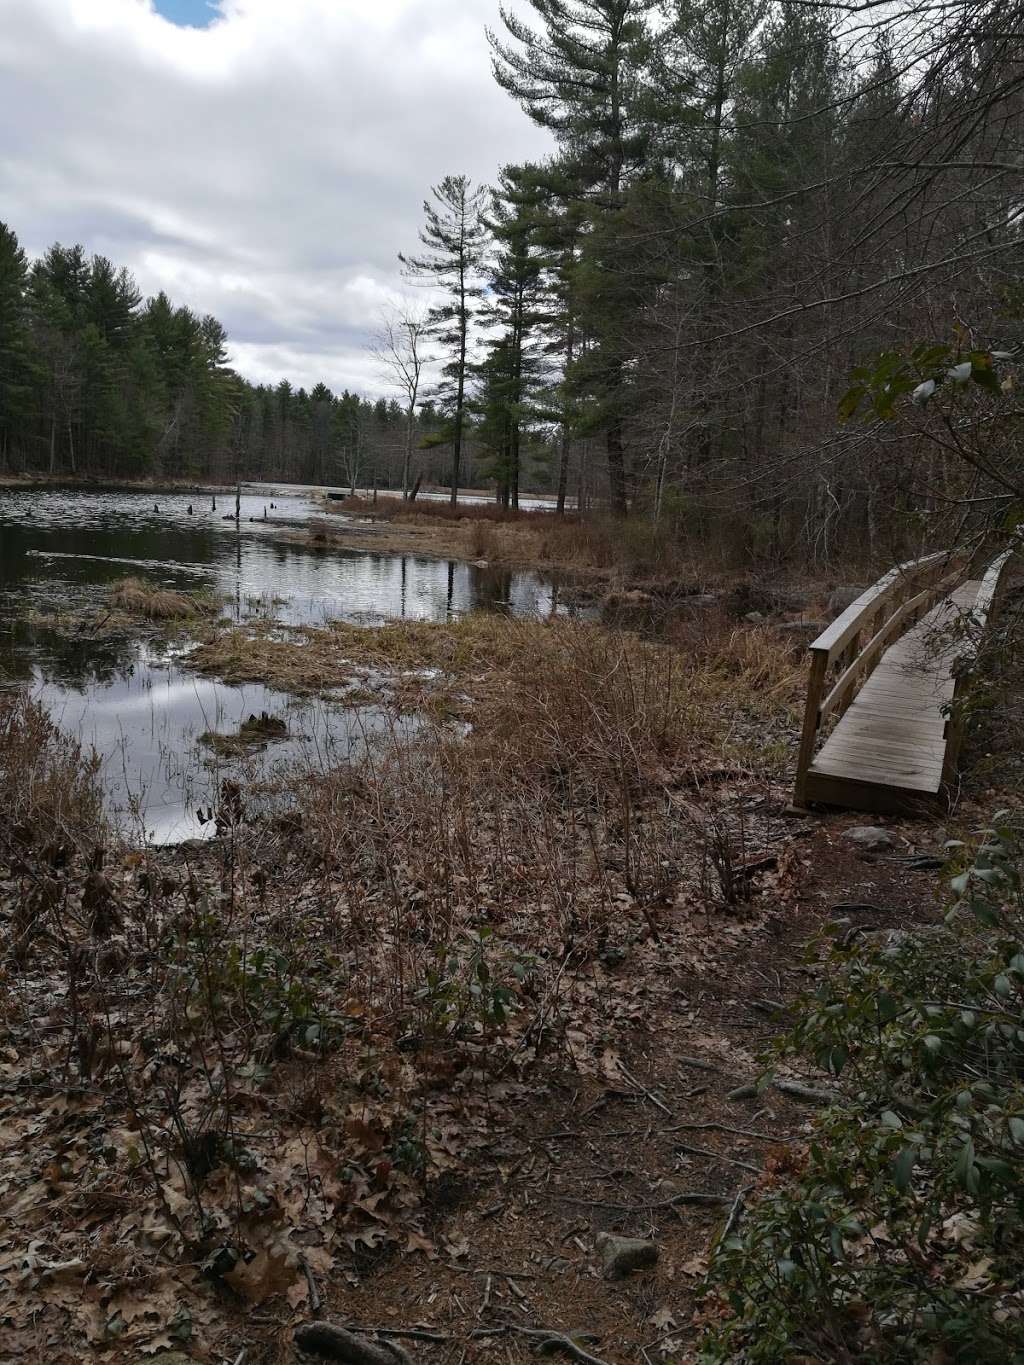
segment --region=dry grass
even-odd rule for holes
[[[98,776],[100,756],[85,752],[77,741],[61,732],[39,704],[21,692],[0,695],[0,789],[3,793],[3,812],[0,818],[0,848],[14,843],[21,846],[69,843],[78,846],[98,841],[104,834],[105,824]]]
[[[214,615],[219,609],[219,601],[210,593],[183,593],[163,588],[137,577],[127,577],[112,584],[109,590],[108,601],[111,608],[131,617],[155,621],[181,620]]]
[[[597,513],[584,518],[573,512],[560,516],[551,510],[509,510],[491,504],[459,504],[455,509],[443,502],[405,503],[395,498],[382,498],[375,504],[364,499],[354,498],[329,505],[329,510],[399,526],[451,526],[450,552],[456,556],[549,569],[562,569],[632,582],[656,582],[683,577],[696,584],[706,582],[711,564],[717,572],[724,569],[726,556],[717,558],[712,548],[703,543],[695,555],[674,535],[669,525],[654,526],[647,517],[637,516],[621,520]]]
[[[688,627],[672,645],[648,642],[633,634],[570,620],[517,620],[481,611],[451,623],[397,622],[370,629],[337,621],[324,628],[233,627],[216,630],[190,657],[191,666],[234,683],[259,680],[282,691],[310,695],[358,685],[362,698],[436,715],[458,716],[472,721],[475,737],[488,736],[502,765],[515,761],[523,772],[632,773],[631,781],[653,765],[691,760],[717,745],[756,747],[789,712],[800,696],[802,669],[789,644],[767,630],[723,627],[719,622]]]

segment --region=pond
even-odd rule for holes
[[[260,685],[232,686],[190,672],[183,648],[160,646],[132,632],[91,638],[47,625],[47,615],[101,609],[110,583],[131,574],[180,591],[212,590],[227,602],[226,613],[241,622],[260,612],[290,625],[341,619],[370,624],[390,619],[444,620],[477,608],[527,616],[563,612],[556,584],[538,574],[414,556],[328,549],[307,545],[294,532],[321,510],[310,490],[267,486],[243,492],[240,523],[233,521],[234,495],[38,489],[0,490],[0,686],[25,685],[61,726],[101,755],[109,810],[118,823],[137,837],[160,843],[207,835],[214,827],[198,814],[215,800],[223,777],[237,771],[239,760],[217,758],[200,737],[206,732],[235,733],[247,716],[266,714],[284,720],[288,735],[256,749],[244,762],[250,778],[267,779],[290,764],[328,765],[351,753],[391,720],[382,712],[298,701]]]

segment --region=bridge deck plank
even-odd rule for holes
[[[946,720],[941,708],[954,697],[953,665],[961,648],[954,627],[956,620],[974,606],[981,580],[968,580],[952,592],[905,635],[888,648],[808,769],[807,798],[845,805],[844,793],[853,807],[880,810],[891,809],[894,801],[938,795],[941,785],[946,747]]]

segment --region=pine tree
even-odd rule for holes
[[[32,395],[31,340],[27,324],[26,291],[28,273],[26,257],[15,234],[0,221],[0,469],[5,466],[10,452],[29,410]]]
[[[432,190],[433,201],[424,201],[425,224],[418,235],[426,253],[419,256],[399,256],[409,277],[429,283],[446,295],[445,301],[430,308],[426,326],[447,357],[442,368],[442,381],[437,391],[438,400],[450,419],[452,446],[451,505],[457,506],[465,425],[471,329],[477,300],[481,297],[480,276],[488,233],[480,217],[485,195],[482,187],[473,188],[467,176],[448,176]]]
[[[551,182],[565,203],[581,198],[589,199],[592,222],[604,229],[586,235],[594,277],[617,266],[601,256],[616,244],[615,216],[619,213],[626,184],[647,169],[651,134],[646,120],[648,43],[647,19],[655,0],[529,0],[541,26],[538,32],[506,8],[500,14],[511,43],[489,32],[495,77],[536,123],[554,132],[561,151]],[[622,515],[628,510],[624,438],[628,316],[637,302],[619,292],[613,302],[628,309],[625,314],[607,311],[613,297],[592,289],[589,314],[580,321],[590,332],[588,380],[596,386],[595,395],[605,429],[609,480],[613,508]]]
[[[543,359],[537,330],[547,314],[544,273],[549,260],[538,244],[544,225],[542,179],[536,166],[504,167],[486,219],[495,246],[487,271],[487,305],[484,318],[498,333],[489,344],[490,353],[480,372],[484,382],[485,437],[494,452],[501,503],[518,508],[523,436]]]

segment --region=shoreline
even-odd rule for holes
[[[137,491],[141,493],[213,493],[225,495],[234,491],[235,484],[206,483],[165,478],[140,480],[78,475],[18,474],[0,473],[0,492],[39,489],[66,489],[76,491]]]

